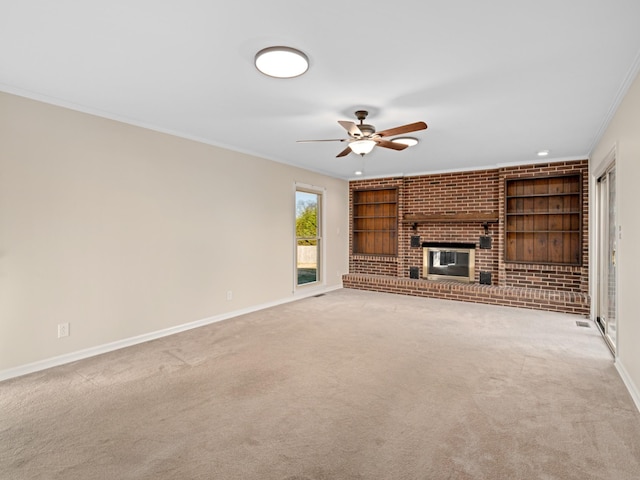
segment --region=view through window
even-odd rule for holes
[[[318,282],[320,279],[319,264],[320,266],[321,239],[320,216],[321,194],[311,191],[296,189],[296,271],[297,285],[303,285]]]

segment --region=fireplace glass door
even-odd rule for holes
[[[430,280],[455,280],[465,282],[472,282],[474,277],[475,251],[473,249],[440,248],[430,247],[424,248],[424,269],[426,278]]]

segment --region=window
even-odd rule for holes
[[[295,197],[296,207],[296,252],[295,256],[296,260],[296,281],[298,286],[318,282],[320,281],[320,270],[321,236],[320,213],[322,195],[317,192],[297,188]]]
[[[581,265],[582,235],[581,225],[582,221],[581,174],[554,177],[506,180],[506,262],[576,265]]]
[[[353,211],[352,246],[354,254],[383,255],[395,256],[397,252],[397,189],[381,189],[377,190],[362,190],[353,192]]]

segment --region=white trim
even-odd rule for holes
[[[0,371],[0,382],[6,380],[84,359],[121,349],[204,326],[250,313],[299,300],[319,294],[341,289],[342,285],[336,286],[310,289],[303,292],[297,292],[294,297],[286,298],[206,318],[185,324],[128,338],[102,345],[85,349],[39,361]]]
[[[326,188],[323,187],[321,197],[320,220],[320,238],[321,242],[320,249],[320,278],[322,286],[326,286],[328,275],[326,261],[327,256],[326,253],[327,246],[326,213],[326,196],[327,198]]]
[[[347,177],[348,181],[371,180],[382,178],[394,178],[398,177],[407,178],[430,175],[471,172],[486,170],[496,170],[501,168],[534,165],[550,164],[564,162],[569,162],[587,160],[590,155],[584,154],[585,155],[557,158],[533,159],[514,162],[490,164],[482,166],[473,166],[447,169],[435,170],[406,174],[401,172],[384,174],[367,176],[367,175]]]
[[[148,122],[141,121],[103,110],[78,104],[54,97],[0,83],[0,91],[17,96],[101,118],[192,141],[224,149],[283,164],[346,181],[395,177],[409,177],[450,173],[497,169],[506,166],[517,166],[534,164],[581,160],[589,158],[590,153],[578,156],[550,159],[534,159],[505,163],[418,172],[405,175],[403,172],[389,173],[371,176],[363,176],[341,175],[334,172],[308,165],[304,167],[292,161],[271,157],[253,150],[232,145],[176,130],[162,127]],[[627,92],[640,67],[639,54],[629,72],[619,91],[618,96],[611,107],[612,111],[601,127],[601,131],[597,135],[589,152],[591,152],[604,132],[623,97]]]
[[[624,367],[617,358],[614,364],[619,374],[631,396],[635,404],[636,408],[640,411],[640,391],[634,383],[630,376]]]
[[[311,193],[315,193],[324,194],[326,193],[326,187],[318,186],[301,182],[296,181],[295,180],[294,185],[295,190],[299,190],[308,191]]]
[[[613,100],[600,126],[593,139],[589,149],[590,154],[593,152],[601,140],[610,124],[622,101],[628,92],[633,82],[640,71],[640,50],[636,55]]]
[[[325,256],[326,252],[325,229],[325,199],[327,190],[326,187],[317,186],[296,181],[294,183],[294,218],[293,239],[294,249],[293,253],[294,257],[293,267],[293,291],[294,296],[300,290],[309,290],[314,288],[326,286],[326,267]],[[296,227],[297,205],[296,200],[298,191],[317,195],[321,198],[319,207],[320,211],[320,230],[319,232],[320,246],[317,276],[319,277],[316,282],[299,285],[297,282],[297,236]]]
[[[612,146],[605,156],[604,155],[598,165],[597,169],[593,170],[592,174],[596,181],[610,169],[612,165],[615,161],[617,157],[618,144],[615,141]],[[596,159],[591,159],[594,161]],[[590,169],[592,167],[590,164]]]
[[[93,116],[99,118],[113,121],[155,132],[224,149],[283,164],[335,178],[346,180],[346,177],[341,177],[332,172],[307,166],[303,167],[299,164],[276,157],[268,156],[257,151],[213,140],[196,135],[188,134],[179,130],[159,126],[155,124],[130,118],[119,114],[79,104],[47,95],[0,83],[0,91],[13,95]]]

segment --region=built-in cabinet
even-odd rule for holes
[[[538,178],[506,179],[506,225],[505,258],[507,262],[575,265],[581,265],[582,239],[582,207],[581,190],[582,180],[580,174]]]

